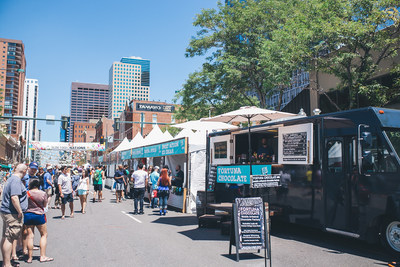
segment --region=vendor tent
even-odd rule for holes
[[[129,149],[129,144],[130,144],[129,140],[125,137],[123,140],[113,152],[118,152]]]
[[[130,142],[129,148],[133,148],[142,146],[144,142],[144,138],[142,136],[140,132],[138,132],[135,136]]]

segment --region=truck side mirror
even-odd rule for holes
[[[372,147],[372,136],[371,132],[362,132],[361,135],[360,140],[361,138],[361,144],[363,147],[364,148],[368,148]]]

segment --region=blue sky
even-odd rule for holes
[[[204,8],[215,8],[218,0],[171,0],[167,1],[157,0],[116,0],[112,1],[98,0],[70,0],[66,1],[44,0],[0,0],[0,38],[23,40],[25,47],[25,53],[27,61],[26,77],[38,79],[40,88],[38,116],[44,118],[47,114],[54,115],[59,119],[61,115],[70,113],[70,90],[71,82],[101,83],[108,84],[108,74],[111,63],[127,56],[137,56],[151,60],[151,75],[150,100],[172,101],[176,90],[180,89],[190,73],[200,68],[204,58],[185,58],[184,53],[191,37],[195,36],[197,29],[192,24],[196,15]],[[42,131],[42,141],[59,141],[59,124],[50,127],[43,122],[38,122],[38,126]]]

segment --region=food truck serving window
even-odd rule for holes
[[[215,159],[223,159],[227,158],[227,142],[225,141],[223,142],[218,142],[214,143]]]
[[[210,147],[212,151],[211,153],[212,157],[212,164],[230,164],[231,162],[231,145],[230,138],[231,138],[230,134],[227,134],[227,135],[211,137],[210,140]]]

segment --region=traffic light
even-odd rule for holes
[[[105,144],[106,140],[103,135],[102,137],[101,135],[100,140],[100,144]]]
[[[67,117],[62,117],[61,127],[63,130],[67,130],[69,122],[69,118]]]
[[[114,124],[113,125],[114,131],[119,131],[120,127],[119,123],[120,119],[118,118],[114,118]]]

